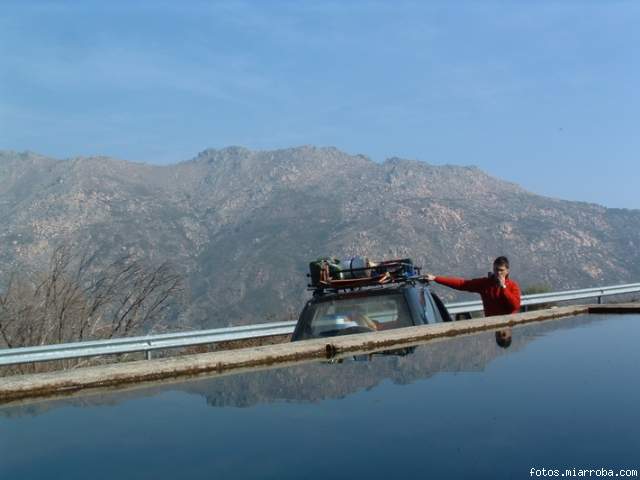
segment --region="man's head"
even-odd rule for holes
[[[509,274],[509,261],[507,257],[503,256],[499,256],[494,260],[493,267],[493,272],[496,276],[500,276],[504,278]]]

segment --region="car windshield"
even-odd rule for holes
[[[327,301],[316,304],[310,326],[312,337],[340,334],[341,332],[350,333],[389,329],[413,325],[404,296],[400,293],[356,298],[344,298]]]

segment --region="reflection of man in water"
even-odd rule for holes
[[[424,276],[427,280],[436,282],[454,289],[472,292],[481,294],[485,316],[503,315],[519,312],[521,298],[520,289],[517,283],[509,278],[509,262],[507,257],[501,256],[496,258],[493,264],[493,271],[486,277],[467,280],[461,278],[437,276],[429,273]]]
[[[497,345],[501,347],[506,349],[511,345],[512,339],[512,331],[511,327],[507,327],[507,328],[499,330],[495,332],[496,341]]]

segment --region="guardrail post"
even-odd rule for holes
[[[151,360],[152,356],[152,351],[150,350],[145,350],[145,359],[147,360]]]
[[[602,304],[602,296],[598,296],[597,299],[597,304]]]

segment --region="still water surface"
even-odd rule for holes
[[[375,356],[367,361],[347,360],[340,364],[319,363],[157,387],[142,391],[116,393],[0,409],[0,479],[33,479],[38,478],[85,479],[262,478],[285,479],[370,478],[529,478],[530,468],[640,468],[640,348],[640,315],[592,315],[514,328],[512,345],[505,349],[498,346],[492,332],[427,344],[404,356]]]

